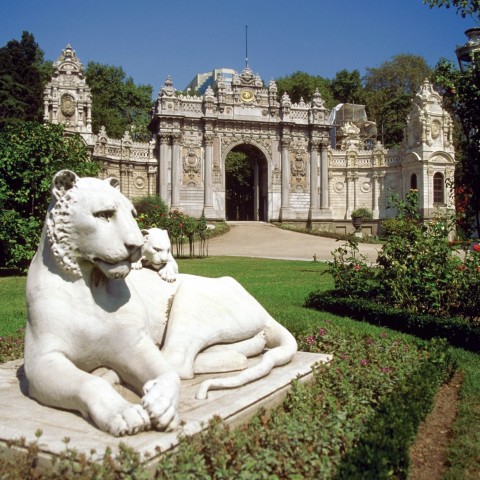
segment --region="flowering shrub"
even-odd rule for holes
[[[156,227],[161,228],[165,217],[168,212],[168,206],[156,195],[154,196],[148,196],[137,199],[133,202],[138,215],[137,220],[140,228],[149,228]]]
[[[333,277],[336,291],[344,296],[353,297],[367,296],[411,312],[427,313],[444,317],[458,315],[472,319],[480,317],[480,247],[476,246],[464,252],[455,251],[448,242],[448,233],[455,229],[456,217],[448,213],[437,214],[429,223],[423,223],[418,212],[418,194],[416,190],[411,190],[403,201],[394,196],[390,200],[390,208],[396,208],[396,218],[382,222],[386,241],[379,254],[376,267],[368,266],[358,253],[358,247],[355,238],[349,239],[346,244],[333,251],[333,258],[328,271]]]
[[[200,240],[200,255],[205,256],[208,250],[206,246],[207,240],[207,227],[205,218],[203,216],[198,220],[176,209],[172,211],[168,211],[168,206],[157,196],[148,196],[133,202],[138,214],[137,221],[141,229],[155,228],[154,227],[167,230],[172,244],[175,248],[177,257],[184,257],[183,248],[186,239],[188,241],[189,247],[189,255],[192,259],[195,255],[195,240]]]
[[[338,248],[333,253],[333,261],[329,262],[328,269],[324,272],[331,274],[334,281],[335,289],[347,296],[360,296],[371,291],[375,287],[374,276],[374,271],[366,262],[366,256],[359,254],[358,241],[355,236],[349,236],[346,243]]]

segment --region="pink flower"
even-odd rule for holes
[[[360,365],[362,366],[366,366],[368,364],[368,360],[364,359],[360,360]]]
[[[479,245],[478,243],[474,245],[473,248],[476,252],[480,252],[480,243]]]
[[[361,269],[361,266],[357,264],[357,265],[354,266],[354,268],[357,272],[358,271]]]
[[[387,373],[391,370],[390,369],[386,367],[382,367],[384,368],[381,368],[381,372],[383,373]]]
[[[315,340],[314,336],[311,336],[307,337],[307,343],[311,345],[312,344],[316,341]]]
[[[324,336],[327,332],[325,328],[320,328],[318,332],[320,336]]]

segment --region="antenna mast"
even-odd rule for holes
[[[245,26],[245,63],[246,69],[248,66],[248,26]]]

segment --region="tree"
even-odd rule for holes
[[[335,77],[331,82],[330,86],[333,96],[337,103],[344,103],[363,104],[364,100],[364,91],[361,76],[358,70],[349,71],[344,69],[338,72],[337,72]]]
[[[148,141],[151,135],[147,128],[149,122],[152,105],[152,93],[153,89],[151,85],[136,85],[131,77],[127,77],[123,69],[118,67],[89,62],[86,69],[86,79],[92,93],[92,126],[94,133],[98,133],[102,125],[105,127],[109,136],[116,138],[122,138],[125,132],[128,129],[134,141]]]
[[[253,210],[253,192],[252,188],[253,180],[253,168],[246,154],[242,152],[237,152],[233,151],[228,153],[225,162],[226,183],[227,213],[228,220],[243,220],[247,219],[248,213]]]
[[[24,31],[20,41],[14,40],[9,41],[4,47],[0,48],[0,126],[17,120],[40,121],[43,116],[43,90],[50,64],[43,62],[43,54],[35,40],[33,35]]]
[[[372,67],[366,69],[367,73],[364,79],[365,91],[365,102],[369,119],[376,122],[381,141],[388,147],[401,143],[403,136],[403,129],[406,122],[406,118],[411,109],[411,101],[425,79],[430,76],[431,70],[423,57],[410,54],[400,54],[393,57],[376,68]]]
[[[452,115],[456,124],[461,127],[454,139],[459,166],[456,170],[456,188],[457,196],[456,201],[458,213],[462,216],[460,225],[467,235],[471,233],[472,225],[480,226],[480,154],[479,150],[480,140],[480,105],[477,100],[480,96],[480,57],[477,53],[470,66],[463,71],[459,71],[451,61],[443,59],[439,61],[434,70],[433,76],[435,84],[441,88],[444,96],[444,104]]]
[[[313,76],[303,72],[297,71],[291,75],[279,78],[275,80],[277,85],[279,98],[286,92],[289,96],[292,103],[298,103],[302,99],[306,102],[311,101],[314,93],[317,88],[327,108],[332,108],[335,104],[330,87],[330,81],[320,76]]]
[[[456,13],[461,15],[463,18],[477,16],[477,18],[480,14],[480,0],[424,0],[423,3],[429,5],[430,9],[437,7],[445,7],[448,9],[452,7],[456,8]]]
[[[5,126],[0,132],[0,265],[23,269],[27,267],[36,250],[50,197],[51,183],[54,174],[61,169],[71,169],[81,176],[97,176],[100,166],[90,161],[84,142],[79,135],[63,136],[63,126],[19,121],[14,124]]]

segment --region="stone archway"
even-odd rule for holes
[[[226,189],[225,204],[226,219],[231,220],[254,221],[268,221],[268,176],[267,159],[260,149],[251,144],[240,144],[232,149],[226,159],[225,172],[225,185]],[[234,157],[229,157],[230,153],[234,153],[241,154]],[[234,161],[228,166],[229,159]]]

